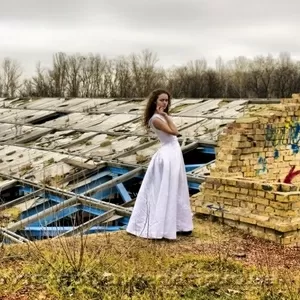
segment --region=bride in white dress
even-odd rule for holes
[[[181,149],[177,139],[178,131],[175,125],[169,116],[170,100],[170,95],[167,91],[159,89],[152,92],[149,98],[144,115],[144,125],[153,129],[156,133],[161,143],[161,147],[154,155],[151,160],[136,199],[135,205],[126,230],[129,233],[140,237],[152,239],[176,239],[178,233],[187,235],[191,233],[193,229],[192,214],[190,205],[189,194],[186,172]]]

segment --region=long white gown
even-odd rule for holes
[[[154,114],[150,120],[149,124],[157,134],[161,144],[159,150],[155,153],[150,162],[138,194],[134,208],[127,227],[127,232],[140,237],[152,239],[159,239],[163,238],[170,239],[176,239],[178,232],[187,232],[193,230],[192,214],[190,205],[188,185],[182,153],[177,137],[156,129],[152,123],[153,118],[159,118],[166,122],[166,120],[160,114]]]

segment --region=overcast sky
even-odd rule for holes
[[[52,60],[52,54],[59,51],[70,53],[99,53],[111,58],[121,55],[126,55],[147,48],[158,54],[159,64],[166,67],[183,64],[187,61],[205,57],[210,65],[214,66],[215,59],[221,55],[226,61],[240,55],[251,57],[261,54],[266,55],[270,53],[276,56],[282,51],[289,51],[294,59],[300,59],[300,41],[299,36],[300,20],[299,16],[300,0],[252,0],[248,1],[236,0],[0,0],[0,58],[9,57],[19,60],[27,73],[33,72],[37,61],[41,60],[44,66],[50,65]]]

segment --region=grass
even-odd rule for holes
[[[100,142],[100,147],[106,147],[112,144],[113,143],[109,140],[107,140],[103,141],[101,144]]]
[[[0,226],[5,226],[9,223],[14,221],[18,221],[19,219],[20,214],[20,210],[18,208],[14,207],[3,210],[3,211],[0,212]]]
[[[246,236],[235,230],[202,220],[196,220],[192,237],[181,237],[174,241],[153,241],[141,239],[128,235],[124,232],[44,241],[38,242],[31,246],[25,245],[7,246],[0,251],[0,299],[128,299],[192,299],[209,300],[218,299],[222,300],[259,299],[267,300],[284,299],[299,299],[300,283],[299,279],[300,255],[295,249],[285,250],[277,245]],[[236,255],[237,251],[244,251],[246,255],[242,257]]]

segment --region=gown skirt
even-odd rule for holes
[[[186,172],[181,149],[176,136],[171,138],[168,138],[154,155],[151,160],[148,167],[142,183],[126,231],[141,238],[158,239],[164,238],[169,239],[176,239],[178,232],[187,232],[193,230],[192,214]]]

